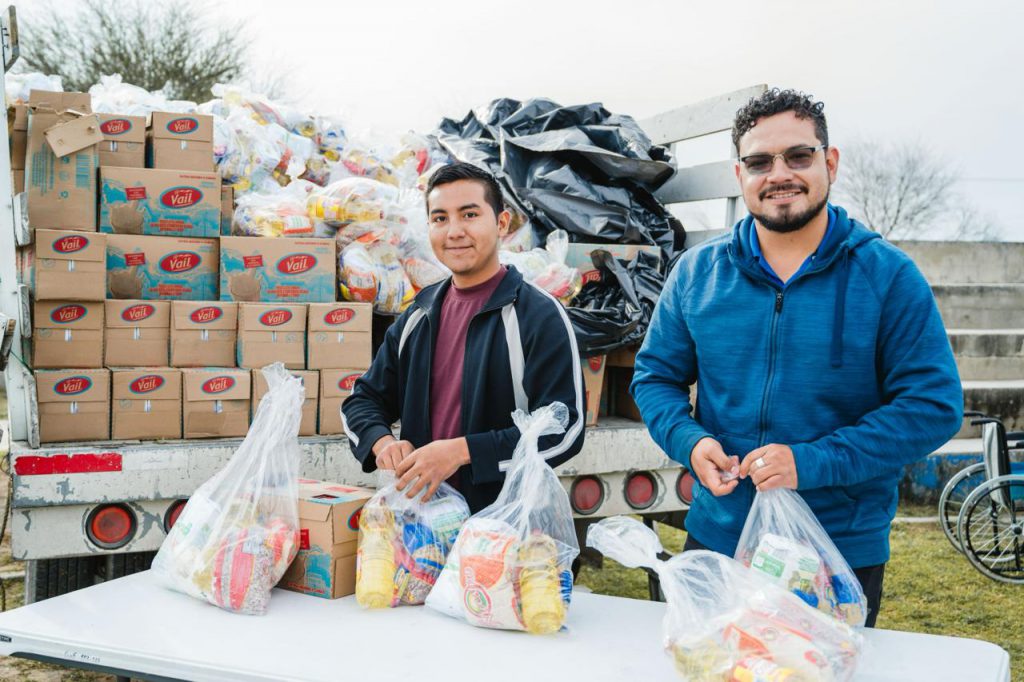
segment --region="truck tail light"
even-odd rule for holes
[[[684,469],[680,474],[677,480],[676,489],[677,495],[681,502],[688,505],[692,503],[693,495],[693,488],[695,481],[691,473]]]
[[[645,509],[650,507],[654,504],[658,488],[657,482],[652,474],[645,472],[637,472],[632,474],[626,479],[625,490],[625,495],[627,503],[634,509]]]
[[[165,515],[164,522],[164,528],[165,532],[169,532],[176,522],[182,511],[187,503],[187,499],[181,499],[174,502],[168,509]]]
[[[127,506],[120,504],[98,506],[87,517],[86,528],[88,538],[97,546],[104,549],[116,549],[124,546],[133,538],[136,531],[137,523],[134,513]]]
[[[604,488],[599,479],[593,476],[583,476],[574,480],[570,490],[570,499],[571,505],[575,512],[582,514],[590,514],[596,511],[604,501]]]

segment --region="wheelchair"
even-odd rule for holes
[[[1024,451],[1024,432],[1007,432],[1002,421],[978,412],[967,412],[964,416],[972,419],[970,424],[982,427],[982,461],[964,468],[949,481],[941,493],[938,506],[942,530],[955,549],[964,555],[979,572],[993,580],[1015,584],[1024,584],[1024,463],[1011,462],[1011,451]]]

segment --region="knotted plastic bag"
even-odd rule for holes
[[[756,493],[738,544],[735,558],[746,566],[765,575],[782,587],[791,591],[810,605],[852,626],[863,627],[867,614],[867,602],[859,580],[804,501],[797,492],[785,488]]]
[[[462,526],[469,516],[469,508],[462,495],[444,482],[427,502],[422,502],[419,495],[411,500],[404,492],[397,489],[394,471],[380,470],[378,492],[362,508],[359,525],[360,530],[357,560],[356,597],[360,605],[370,608],[423,604],[439,574]]]
[[[245,439],[223,469],[199,487],[191,497],[161,547],[152,565],[153,573],[168,587],[236,613],[263,614],[267,609],[271,591],[296,555],[299,537],[298,504],[298,473],[300,450],[297,438],[304,395],[301,381],[289,374],[280,362],[262,369],[270,389],[261,401]]]
[[[855,629],[811,607],[759,572],[747,568],[727,556],[708,551],[689,551],[662,562],[657,555],[664,550],[655,532],[634,519],[618,516],[591,525],[586,544],[627,567],[649,567],[657,572],[668,604],[663,624],[664,644],[682,677],[692,682],[721,682],[725,680],[813,680],[827,682],[849,680],[853,676],[864,639]]]
[[[538,439],[545,435],[563,433],[568,421],[568,411],[564,404],[557,402],[528,413],[518,409],[512,416],[521,433],[502,488],[495,502],[469,519],[463,527],[434,588],[427,597],[426,606],[481,627],[527,631],[538,635],[558,631],[564,622],[572,593],[571,564],[579,552],[568,495],[538,449]]]

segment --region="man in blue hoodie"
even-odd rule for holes
[[[829,144],[823,105],[798,92],[774,90],[753,99],[737,113],[732,134],[739,158],[736,173],[749,214],[729,233],[685,253],[669,276],[636,363],[632,393],[654,440],[698,479],[687,520],[687,549],[707,548],[733,556],[756,489],[791,488],[800,493],[855,572],[868,598],[868,625],[873,627],[880,603],[885,564],[889,558],[889,528],[897,508],[898,484],[904,466],[925,456],[952,437],[961,426],[963,395],[955,363],[930,287],[909,257],[827,201],[839,167],[839,151]],[[697,409],[690,404],[689,387],[698,383]]]

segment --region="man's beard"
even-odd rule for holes
[[[828,202],[830,192],[830,188],[820,202],[799,213],[793,214],[786,214],[780,219],[774,219],[766,215],[762,215],[750,212],[760,225],[771,231],[778,233],[790,233],[802,229],[824,209]],[[772,191],[777,191],[784,188],[772,188]]]

